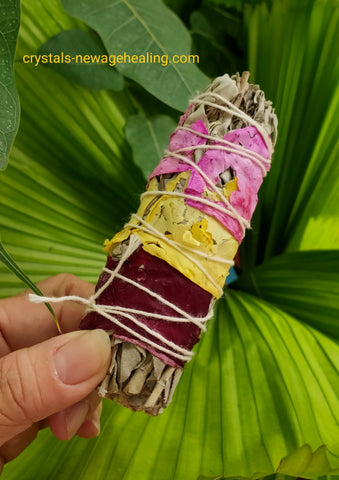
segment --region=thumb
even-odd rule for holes
[[[32,347],[19,350],[11,353],[0,360],[0,445],[27,429],[30,425],[74,404],[87,396],[100,382],[104,377],[109,365],[110,357],[110,341],[108,335],[102,330],[74,332],[55,337]]]

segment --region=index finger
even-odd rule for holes
[[[31,292],[27,290],[13,297],[0,300],[0,332],[11,350],[16,350],[22,348],[31,346],[41,342],[58,334],[57,328],[54,319],[44,304],[36,304],[29,302],[28,294]],[[87,298],[94,293],[94,285],[84,281],[70,274],[60,274],[44,280],[37,285],[45,296],[63,296],[74,295]],[[54,303],[52,306],[60,324],[62,332],[66,333],[77,329],[81,320],[84,316],[86,312],[84,305],[73,302]]]

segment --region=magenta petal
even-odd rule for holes
[[[202,157],[198,164],[199,168],[208,176],[215,185],[219,182],[219,175],[227,169],[232,168],[237,179],[237,190],[231,194],[230,203],[243,218],[249,221],[252,216],[257,203],[257,193],[263,180],[263,172],[260,166],[255,162],[245,156],[221,150],[208,150]],[[263,157],[269,159],[269,153],[263,139],[255,127],[246,127],[246,128],[232,132],[224,137],[224,139],[259,154]],[[226,214],[206,205],[191,200],[187,200],[188,204],[214,217],[227,228],[240,243],[242,239],[243,233],[238,221]],[[200,197],[205,188],[212,190],[200,173],[193,169],[185,193]],[[216,203],[225,207],[224,203],[221,201]],[[269,162],[265,166],[268,171],[269,168]],[[222,145],[217,141],[214,145]]]
[[[196,134],[188,131],[177,129],[170,137],[168,150],[172,152],[188,147],[192,147],[192,149],[186,152],[182,152],[181,155],[188,156],[193,152],[195,146],[204,144],[207,140]],[[182,172],[187,170],[191,167],[182,160],[172,157],[166,157],[161,160],[160,164],[156,167],[150,176],[149,179],[161,174]],[[189,127],[199,133],[208,134],[208,133],[204,124],[200,119]]]
[[[169,145],[169,151],[176,151],[182,148],[194,146],[203,144],[207,141],[204,138],[189,131],[185,130],[178,129],[170,136]],[[198,120],[189,127],[189,128],[205,135],[208,135],[208,132],[204,124],[201,120]]]

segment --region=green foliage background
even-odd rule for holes
[[[8,250],[34,281],[65,270],[95,283],[104,262],[102,241],[116,232],[138,205],[138,196],[145,188],[145,177],[155,163],[189,97],[208,83],[208,77],[250,69],[252,82],[258,82],[274,104],[279,118],[279,136],[271,172],[264,183],[251,229],[240,249],[242,274],[218,303],[214,319],[196,349],[196,355],[185,370],[170,407],[158,419],[131,412],[111,402],[105,401],[101,437],[89,441],[77,438],[67,443],[58,442],[47,430],[17,459],[5,467],[4,478],[188,480],[236,477],[257,478],[274,474],[308,478],[338,475],[339,463],[338,398],[339,191],[338,132],[339,82],[339,8],[337,0],[284,0],[260,1],[210,0],[194,1],[124,0],[112,5],[108,0],[92,1],[23,0],[14,74],[21,104],[20,126],[6,171],[0,173],[0,233]],[[110,53],[153,51],[172,54],[198,52],[200,65],[138,68],[125,65],[81,73],[74,68],[59,70],[23,63],[23,55],[74,47],[78,34],[88,49],[106,49]],[[0,66],[1,137],[14,117],[6,107],[8,93],[16,106],[12,71]],[[13,295],[23,286],[4,266],[0,266],[0,296]],[[19,4],[12,0],[10,14],[0,19],[0,30],[7,39],[12,17],[18,26]],[[0,47],[1,58],[13,63],[13,34],[9,50]]]

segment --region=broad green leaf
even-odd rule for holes
[[[334,339],[339,340],[338,318],[339,294],[339,250],[333,251],[317,251],[297,252],[280,255],[252,270],[248,275],[241,277],[233,286],[247,291],[274,304],[300,320],[329,335]]]
[[[123,87],[123,77],[110,63],[108,54],[98,37],[94,33],[78,29],[64,30],[50,39],[39,49],[35,63],[41,65],[46,64],[55,71],[63,75],[69,80],[73,81],[85,87],[96,90],[104,89],[121,90]],[[48,58],[52,59],[51,63]]]
[[[20,0],[9,0],[11,1],[0,0],[0,171],[6,167],[10,150],[18,129],[20,114],[19,98],[15,87],[14,76],[14,58],[15,54],[17,37],[20,23]]]
[[[158,164],[164,152],[168,145],[170,135],[173,133],[176,127],[176,122],[170,117],[163,115],[159,115],[149,118],[143,115],[130,116],[127,122],[125,130],[126,137],[133,151],[133,159],[137,166],[141,168],[146,178],[150,175],[153,170]]]
[[[327,337],[304,325],[282,311],[250,295],[229,291],[226,298],[218,302],[216,315],[198,346],[193,360],[186,366],[171,405],[157,418],[148,417],[142,413],[134,413],[116,404],[106,400],[100,438],[90,441],[75,438],[70,444],[59,442],[47,431],[41,432],[38,440],[17,460],[8,465],[3,478],[17,478],[25,474],[27,478],[100,479],[112,478],[125,480],[159,478],[163,480],[195,480],[201,475],[208,477],[232,477],[259,478],[278,471],[285,474],[309,478],[315,475],[335,473],[333,469],[339,467],[338,422],[337,416],[339,409],[336,382],[337,376],[338,346]],[[33,461],[45,454],[43,463]]]
[[[283,251],[290,245],[290,249],[299,248],[303,233],[316,218],[319,226],[338,215],[338,200],[332,193],[338,191],[337,155],[338,147],[338,91],[339,69],[338,57],[339,33],[339,4],[334,0],[303,2],[272,2],[270,10],[264,2],[255,5],[245,2],[245,26],[247,33],[248,55],[252,81],[259,83],[276,108],[279,120],[279,133],[271,171],[265,180],[259,198],[258,207],[253,220],[253,231],[248,233],[242,252],[243,262],[250,266]],[[310,232],[314,237],[314,247],[308,240],[308,248],[321,248],[322,234],[313,228]],[[335,248],[334,243],[329,241],[336,234],[332,229],[327,232],[326,248]]]
[[[68,13],[82,20],[97,31],[101,37],[109,54],[116,56],[116,68],[124,75],[138,82],[148,91],[165,103],[181,111],[186,110],[189,98],[205,88],[210,80],[198,69],[197,65],[187,61],[190,54],[190,36],[184,25],[175,14],[164,5],[161,0],[124,0],[112,3],[108,0],[104,0],[94,3],[90,0],[86,0],[80,3],[75,0],[63,0],[62,3]],[[133,55],[154,59],[156,54],[160,61],[156,63],[146,59],[143,63],[137,62]],[[186,57],[186,63],[175,63],[182,54]],[[120,55],[123,63],[119,63],[118,55]]]

